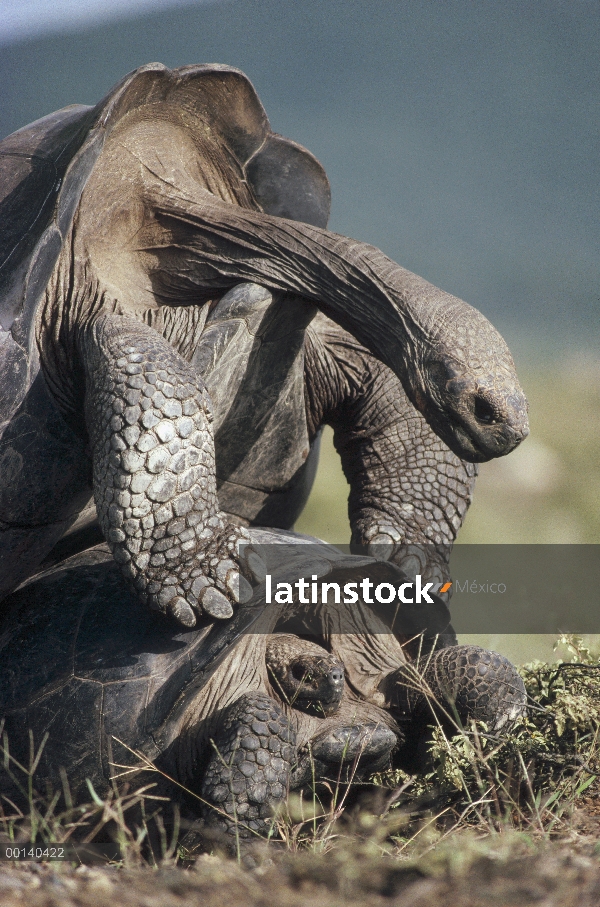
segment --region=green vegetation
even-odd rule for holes
[[[434,728],[430,750],[432,763],[424,774],[411,779],[401,772],[391,773],[396,786],[404,784],[414,797],[429,798],[436,791],[432,822],[438,828],[442,817],[446,826],[451,817],[450,830],[476,829],[490,833],[511,830],[525,831],[540,839],[567,833],[571,827],[571,819],[579,799],[597,793],[600,770],[599,734],[600,730],[600,661],[577,636],[564,636],[559,641],[570,657],[550,665],[536,661],[521,668],[529,700],[528,715],[515,726],[499,735],[490,735],[484,724],[460,729],[450,738],[439,726]]]

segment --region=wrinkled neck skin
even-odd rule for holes
[[[479,311],[396,264],[376,248],[318,228],[226,204],[201,191],[193,198],[161,194],[161,186],[153,187],[156,222],[146,235],[152,240],[153,268],[170,281],[169,269],[177,264],[177,275],[193,275],[194,286],[230,286],[233,278],[256,282],[273,290],[282,289],[308,299],[355,337],[398,375],[411,402],[421,411],[434,430],[457,455],[476,462],[509,453],[528,433],[526,401],[515,373],[514,364],[503,339]],[[176,248],[167,265],[156,240],[161,235],[160,248]]]

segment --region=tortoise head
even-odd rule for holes
[[[271,636],[267,645],[266,656],[267,665],[272,682],[279,695],[293,708],[322,717],[334,714],[339,707],[344,691],[344,668],[342,663],[334,656],[319,646],[303,639],[286,634],[276,634]]]
[[[297,709],[323,716],[328,716],[337,712],[344,690],[344,670],[340,662],[333,656],[326,654],[320,658],[307,654],[298,656],[290,662],[286,676],[281,679],[290,703]]]
[[[409,396],[439,437],[460,457],[471,462],[481,462],[510,453],[529,434],[527,401],[519,383],[512,357],[503,338],[482,314],[462,301],[456,300],[457,305],[445,311],[438,322],[438,326],[424,339],[416,341],[416,354],[407,368]]]

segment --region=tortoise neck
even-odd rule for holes
[[[445,312],[470,307],[398,265],[374,247],[316,227],[223,203],[206,193],[197,193],[194,199],[175,197],[162,192],[154,198],[157,232],[162,246],[170,251],[160,263],[161,273],[187,273],[195,288],[226,288],[241,280],[256,282],[270,289],[291,292],[314,303],[332,319],[346,329],[406,382],[409,366],[432,341],[442,308]]]

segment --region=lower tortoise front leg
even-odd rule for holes
[[[508,729],[526,713],[527,699],[523,681],[514,665],[502,655],[473,645],[457,645],[440,649],[414,662],[402,666],[385,677],[380,686],[390,709],[402,730],[406,743],[399,755],[400,762],[407,770],[418,770],[421,758],[425,758],[430,726],[439,723],[447,734],[454,735],[464,728],[468,729],[473,720],[484,722],[489,732],[496,733]]]
[[[252,588],[239,570],[259,580],[265,569],[256,551],[247,547],[240,565],[239,544],[250,541],[245,530],[227,522],[217,503],[211,400],[195,370],[154,330],[129,318],[104,313],[82,331],[79,345],[86,377],[85,416],[92,449],[94,492],[100,526],[124,575],[149,607],[173,615],[182,625],[193,626],[202,611],[215,618],[228,618],[233,614],[232,602],[244,602],[252,596]]]
[[[204,803],[203,814],[206,824],[224,833],[231,839],[235,837],[245,839],[258,835],[267,835],[271,829],[273,813],[288,795],[292,768],[296,755],[296,735],[291,723],[277,702],[266,694],[257,691],[243,695],[223,712],[218,730],[212,743],[213,750],[202,780],[201,793]]]

